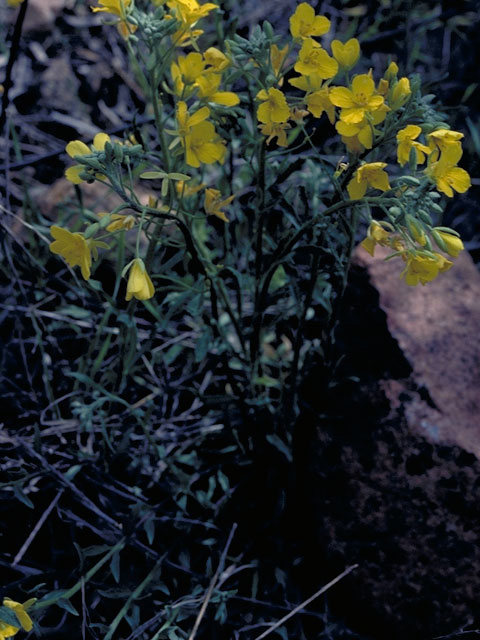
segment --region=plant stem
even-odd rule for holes
[[[82,587],[82,585],[89,581],[102,567],[115,553],[122,550],[125,545],[126,539],[122,538],[119,542],[112,547],[102,559],[98,562],[72,587],[66,591],[48,599],[39,601],[32,605],[30,611],[41,609],[56,603],[59,599],[69,599],[79,591]]]

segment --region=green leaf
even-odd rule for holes
[[[143,526],[146,533],[149,544],[151,545],[153,542],[155,534],[155,525],[154,518],[152,517],[145,522]]]
[[[191,179],[191,177],[186,174],[175,172],[173,172],[168,174],[168,178],[174,180],[186,181]]]
[[[8,607],[2,605],[0,608],[0,620],[12,626],[16,627],[21,628],[21,624],[13,610]]]
[[[288,281],[285,271],[284,267],[280,264],[275,271],[270,283],[269,288],[269,292],[274,292],[284,286]]]
[[[73,606],[69,600],[64,598],[61,598],[55,602],[56,605],[65,610],[73,615],[78,616],[79,614],[78,612]]]
[[[13,492],[16,498],[28,507],[33,509],[34,508],[34,504],[32,502],[24,493],[19,487],[15,485],[13,489]]]
[[[167,178],[166,177],[162,180],[161,189],[161,197],[165,199],[168,194],[169,183]]]
[[[148,171],[148,172],[141,173],[139,177],[143,179],[157,179],[164,178],[168,175],[165,172],[161,171]]]
[[[265,375],[261,377],[257,377],[253,380],[256,385],[260,385],[268,388],[279,387],[280,387],[280,383],[279,380],[273,378],[266,375]]]
[[[271,444],[286,457],[289,462],[293,460],[291,451],[287,444],[282,440],[281,440],[279,436],[275,434],[270,434],[266,436],[267,441]]]
[[[118,585],[120,581],[120,555],[118,551],[113,554],[113,555],[110,562],[110,570],[114,579]]]
[[[60,312],[76,319],[83,319],[87,318],[91,316],[91,312],[89,310],[73,305],[68,305],[63,307],[59,310]]]

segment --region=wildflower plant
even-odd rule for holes
[[[63,260],[73,276],[80,274],[84,308],[70,304],[67,310],[85,329],[92,299],[101,312],[58,400],[51,393],[45,413],[59,419],[64,408],[78,428],[78,465],[63,457],[54,483],[70,492],[105,525],[105,545],[75,546],[81,561],[81,579],[62,576],[62,590],[50,592],[42,582],[34,599],[21,604],[6,598],[0,612],[0,640],[41,626],[44,611],[54,604],[72,614],[78,613],[70,601],[95,588],[88,581],[109,584],[96,615],[100,635],[107,640],[118,635],[119,626],[128,623],[134,637],[186,637],[201,593],[198,576],[211,575],[218,528],[212,520],[233,492],[221,462],[201,467],[198,453],[208,436],[222,429],[222,454],[235,470],[259,450],[278,467],[292,461],[292,433],[299,410],[299,384],[320,360],[326,363],[338,305],[347,282],[352,255],[358,241],[372,257],[380,245],[398,265],[399,286],[426,285],[452,267],[464,244],[455,231],[441,225],[442,202],[470,188],[470,176],[461,166],[463,133],[450,130],[431,95],[423,96],[419,76],[403,77],[394,61],[375,71],[362,54],[360,38],[341,36],[329,41],[331,21],[302,1],[288,20],[289,33],[276,33],[268,21],[254,27],[247,38],[236,34],[230,22],[223,21],[222,3],[193,0],[87,0],[106,29],[117,29],[145,103],[145,114],[119,137],[99,131],[91,140],[72,140],[65,146],[69,162],[64,175],[74,186],[81,208],[50,227],[52,260]],[[132,447],[129,470],[134,475],[133,486],[94,484],[102,509],[84,498],[74,481],[80,478]],[[89,209],[83,196],[94,182],[116,195],[118,206]],[[223,625],[234,591],[217,588],[209,590],[216,621]],[[134,588],[134,571],[125,567],[126,547],[153,564]],[[180,542],[164,553],[154,526],[172,520],[169,536]],[[102,286],[102,261],[115,268],[113,287]],[[41,447],[27,450],[27,458],[49,470]],[[129,506],[107,513],[110,489]],[[160,610],[144,623],[139,608],[147,600]],[[225,580],[252,565],[236,563],[218,576]],[[130,595],[114,617],[107,602]],[[182,584],[192,589],[187,598],[176,598]],[[182,547],[186,538],[195,552],[190,560]],[[149,493],[161,496],[156,506],[149,503]],[[102,459],[92,442],[101,437]],[[38,332],[36,343],[41,351],[46,343]],[[17,481],[15,495],[27,503]],[[78,528],[92,524],[80,518]],[[161,575],[164,560],[170,571]],[[50,356],[42,351],[44,367]]]
[[[378,78],[362,59],[360,41],[335,39],[328,49],[321,38],[329,32],[331,22],[303,1],[289,19],[290,34],[276,34],[268,22],[254,28],[248,39],[235,34],[215,42],[211,21],[220,22],[221,6],[192,0],[153,1],[103,0],[91,9],[114,18],[124,39],[136,77],[143,88],[152,118],[137,140],[112,140],[106,133],[98,133],[91,144],[72,140],[65,149],[75,162],[65,174],[75,185],[100,181],[119,196],[122,204],[85,221],[85,229],[72,232],[53,225],[51,248],[88,280],[100,254],[117,255],[117,271],[127,278],[126,299],[132,305],[144,300],[156,317],[167,317],[168,300],[190,291],[183,304],[197,335],[197,360],[209,351],[221,354],[234,374],[228,388],[231,400],[267,407],[272,417],[294,415],[299,372],[313,352],[303,333],[310,318],[320,316],[327,334],[335,303],[343,290],[360,222],[365,220],[369,229],[362,246],[373,255],[377,244],[390,248],[406,285],[426,284],[451,267],[463,246],[455,231],[434,224],[441,212],[441,197],[465,192],[470,186],[469,174],[460,166],[462,133],[451,131],[432,106],[432,96],[422,96],[420,77],[402,77],[393,61]],[[137,193],[140,185],[152,191],[147,203]],[[162,304],[155,306],[155,296],[162,296]],[[314,342],[321,353],[321,339]]]

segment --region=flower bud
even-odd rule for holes
[[[464,249],[463,241],[458,237],[450,233],[448,233],[434,229],[432,233],[434,237],[435,241],[440,248],[449,255],[455,258],[458,257],[459,253]]]

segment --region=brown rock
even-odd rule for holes
[[[403,266],[396,258],[386,262],[381,258],[389,252],[377,250],[375,259],[371,257],[359,246],[355,256],[356,262],[368,269],[371,281],[379,293],[381,308],[385,311],[389,329],[412,367],[415,380],[419,386],[426,388],[433,404],[429,405],[417,396],[405,408],[410,426],[433,442],[456,444],[480,458],[480,342],[478,338],[480,327],[480,275],[467,252],[462,252],[450,270],[424,286],[410,287],[399,277]],[[396,389],[386,384],[385,391],[393,404],[401,391],[401,384]]]

